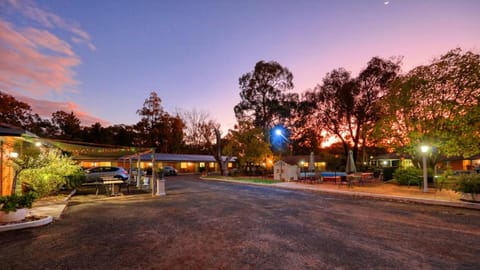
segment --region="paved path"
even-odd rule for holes
[[[106,198],[102,196],[73,196],[61,219],[45,227],[0,233],[0,261],[3,269],[460,269],[479,269],[480,239],[480,211],[458,208],[399,203],[382,200],[372,200],[336,194],[198,180],[192,178],[172,177],[167,180],[167,196],[153,197],[149,194]]]

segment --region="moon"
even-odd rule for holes
[[[384,5],[387,5],[391,2],[388,1],[384,1]]]

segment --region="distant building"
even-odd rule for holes
[[[291,165],[296,165],[298,166],[300,170],[307,170],[310,166],[310,162],[311,156],[309,155],[297,155],[293,156],[282,156],[282,160]],[[315,169],[315,171],[325,171],[327,163],[320,157],[314,155],[313,158],[314,158],[314,162],[313,166]]]
[[[370,167],[375,168],[391,168],[389,167],[398,168],[405,168],[414,166],[410,157],[411,156],[394,153],[386,153],[388,154],[384,154],[373,157],[373,156],[370,158],[369,163]]]
[[[125,156],[118,161],[118,164],[126,168],[136,168],[147,169],[152,167],[154,162],[158,170],[166,166],[171,166],[178,170],[178,172],[183,173],[215,172],[219,172],[220,170],[218,163],[215,158],[211,155],[183,154],[156,153],[153,158],[152,153],[142,153],[144,154]],[[228,158],[227,166],[229,170],[235,168],[236,157],[228,157],[224,156],[222,158],[224,161]]]

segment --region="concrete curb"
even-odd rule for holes
[[[364,192],[360,192],[344,190],[340,190],[322,189],[313,187],[297,186],[296,187],[278,184],[266,184],[250,182],[237,181],[235,180],[221,179],[201,178],[202,180],[211,181],[219,181],[233,183],[271,187],[294,190],[300,190],[317,192],[335,194],[340,194],[349,196],[365,198],[369,199],[386,200],[394,201],[404,203],[414,203],[428,205],[442,206],[480,210],[480,204],[476,203],[464,202],[453,202],[441,200],[424,199],[400,196],[392,195],[379,194]]]
[[[48,224],[52,222],[53,220],[52,216],[47,216],[37,220],[25,222],[3,225],[0,226],[0,232],[6,231],[23,229],[28,228],[43,226]]]

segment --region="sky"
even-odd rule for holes
[[[426,64],[450,50],[458,47],[480,54],[480,0],[351,0],[191,0],[101,0],[55,0],[43,1],[21,0],[0,0],[0,90],[30,104],[34,112],[48,118],[56,110],[74,111],[86,126],[99,121],[103,126],[118,124],[133,124],[141,120],[136,112],[153,90],[159,94],[165,111],[174,114],[178,111],[204,111],[221,124],[223,132],[236,124],[233,107],[240,102],[238,78],[251,71],[259,60],[276,61],[293,73],[294,91],[301,93],[318,85],[329,71],[342,67],[356,76],[372,57],[403,57],[402,71],[406,72],[416,66]]]

